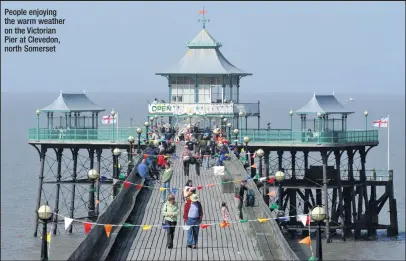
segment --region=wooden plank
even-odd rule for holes
[[[252,246],[258,244],[249,232],[247,223],[238,223],[231,224],[226,228],[220,228],[219,224],[211,226],[206,229],[200,229],[199,238],[197,249],[190,249],[186,247],[187,243],[187,231],[184,231],[182,227],[177,227],[175,231],[174,244],[174,249],[166,249],[166,232],[159,227],[153,227],[150,231],[134,230],[130,251],[126,257],[117,258],[120,260],[229,260],[263,260],[257,251]],[[184,176],[182,158],[173,161],[174,176],[171,183],[171,188],[176,187],[178,190],[176,197],[180,211],[178,226],[184,225],[183,218],[183,213],[184,203],[181,198],[184,185],[188,179],[192,180],[194,186],[205,185],[212,183],[217,184],[215,187],[205,187],[197,192],[200,198],[204,212],[203,223],[219,223],[221,220],[221,201],[227,202],[230,212],[231,220],[238,220],[238,212],[233,193],[224,194],[221,192],[220,177],[214,176],[212,168],[206,171],[201,168],[201,176],[196,176],[194,165],[191,165],[189,177]],[[144,198],[150,195],[149,201],[143,202],[145,211],[142,215],[140,212],[134,220],[134,224],[143,224],[160,225],[163,219],[161,214],[162,204],[160,201],[161,197],[158,184],[154,184],[156,189],[144,193]],[[181,156],[183,148],[178,145],[176,155]],[[123,242],[123,247],[127,243]]]

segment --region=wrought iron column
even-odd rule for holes
[[[36,204],[35,217],[35,226],[34,237],[36,237],[38,232],[38,214],[37,212],[40,207],[41,201],[42,191],[44,175],[44,164],[45,166],[47,148],[43,145],[42,144],[40,152],[37,148],[38,153],[39,151],[40,161],[40,165],[39,180],[37,196]]]
[[[77,171],[77,167],[78,153],[79,149],[75,148],[71,149],[73,160],[73,164],[72,183],[73,181],[71,194],[70,211],[70,218],[74,219],[75,200],[76,186]],[[69,229],[69,233],[72,233],[73,224],[72,224]]]
[[[326,242],[328,243],[332,242],[330,240],[330,233],[329,224],[330,220],[329,216],[328,197],[328,191],[327,176],[327,172],[328,156],[327,151],[323,149],[321,152],[322,161],[323,169],[323,180],[324,200],[324,205],[326,216],[326,223],[325,228],[326,238]]]
[[[60,183],[61,179],[62,157],[63,149],[61,148],[57,148],[59,149],[54,149],[57,157],[58,166],[57,167],[57,171],[56,196],[54,212],[55,214],[53,220],[54,224],[53,231],[53,235],[56,235],[57,229],[58,219],[59,207],[60,187],[61,186]]]

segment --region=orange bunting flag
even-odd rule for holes
[[[271,197],[276,197],[276,191],[275,190],[271,190],[267,195]]]
[[[257,218],[260,223],[263,223],[269,220],[268,218],[264,218],[260,219],[262,218]]]
[[[200,228],[204,229],[210,226],[210,224],[200,224]]]
[[[220,223],[220,227],[222,228],[230,226],[229,225],[229,223],[225,221],[224,221]]]
[[[299,243],[304,244],[310,245],[311,243],[311,241],[310,236],[308,236],[306,237],[300,241],[299,242]]]
[[[95,201],[96,207],[99,203],[99,200],[97,200]]]
[[[127,181],[124,181],[123,186],[124,184],[124,188],[129,188],[131,183]]]
[[[140,184],[138,184],[137,187],[139,190],[142,189],[143,186]]]
[[[250,167],[253,168],[257,168],[255,163]]]
[[[198,191],[199,190],[203,189],[203,186],[197,186]]]
[[[206,186],[211,187],[215,186],[215,184],[209,184]]]
[[[110,234],[112,229],[112,225],[110,224],[105,224],[104,226],[107,237],[110,237]]]
[[[143,159],[147,159],[148,155],[147,154],[143,154]]]
[[[85,235],[86,234],[87,235],[90,231],[92,227],[92,223],[84,222]]]

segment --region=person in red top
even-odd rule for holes
[[[157,162],[158,166],[163,168],[163,166],[164,168],[166,164],[165,155],[161,154],[157,156],[159,157],[158,158]]]
[[[187,247],[195,249],[197,245],[200,225],[202,221],[203,215],[203,211],[202,206],[197,195],[196,194],[192,194],[188,199],[185,205],[183,217],[186,225],[190,227],[187,232]]]

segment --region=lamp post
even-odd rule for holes
[[[227,123],[226,125],[227,121],[227,118],[224,117],[223,120],[222,118],[225,134],[227,131]]]
[[[238,138],[239,130],[238,129],[234,129],[233,132],[235,136],[235,147],[238,147]]]
[[[150,142],[149,141],[148,136],[148,128],[150,125],[150,124],[147,120],[144,124],[146,128],[146,143]]]
[[[150,120],[150,124],[153,131],[154,126],[153,122],[154,124],[154,117],[152,116],[148,119]]]
[[[157,122],[158,117],[156,114],[154,117],[155,121],[155,125],[158,126],[158,120]]]
[[[289,113],[290,117],[290,122],[291,136],[291,140],[293,140],[293,110],[291,109]]]
[[[242,122],[243,117],[247,116],[245,115],[247,114],[243,111],[241,111],[239,112],[240,122],[240,129],[243,129]],[[246,132],[247,132],[247,130],[245,130]],[[246,134],[248,133],[246,133],[244,133]],[[242,133],[241,134],[242,136]]]
[[[227,123],[228,131],[228,139],[231,140],[231,129],[232,125],[229,121],[229,123]]]
[[[316,206],[311,212],[311,217],[316,223],[317,221],[318,230],[317,228],[316,245],[316,256],[317,260],[322,261],[323,259],[322,248],[321,231],[321,227],[322,221],[326,218],[326,214],[324,208],[320,207],[321,206]]]
[[[284,172],[279,170],[275,174],[275,178],[277,182],[278,180],[278,209],[282,209],[283,201],[282,180],[283,181],[285,178],[285,174]]]
[[[118,179],[119,177],[119,169],[118,164],[119,166],[119,161],[118,159],[121,154],[121,153],[120,149],[116,148],[113,151],[113,177],[114,179]],[[113,185],[113,197],[117,197],[116,196],[118,193],[118,183],[117,183]]]
[[[247,160],[249,160],[248,157],[248,144],[250,140],[251,139],[247,136],[246,135],[243,139],[243,141],[245,145],[245,151]]]
[[[137,153],[140,153],[141,151],[141,138],[142,130],[141,128],[137,128],[137,131],[136,129],[138,136],[138,146]]]
[[[39,133],[40,127],[38,126],[40,126],[39,122],[39,118],[41,113],[39,109],[36,110],[37,120],[37,136],[36,134],[37,138],[37,141],[39,141]]]
[[[88,216],[91,220],[96,216],[95,213],[95,181],[99,178],[99,174],[97,170],[95,169],[91,169],[88,173],[88,177],[91,182],[89,189],[89,199]]]
[[[134,152],[133,147],[134,147],[133,145],[135,141],[135,138],[133,136],[129,136],[128,139],[128,140],[130,144],[130,151],[128,159],[129,160],[128,164],[127,173],[127,177],[130,174],[133,166],[132,162],[133,150]]]
[[[262,159],[265,153],[262,149],[258,149],[256,152],[256,154],[259,158],[259,173],[260,177],[264,177],[266,174],[266,172],[263,172],[262,167]],[[263,197],[265,201],[267,195],[266,190],[266,180],[263,186]],[[267,202],[266,202],[267,204],[269,203]]]
[[[365,121],[365,129],[367,132],[368,128],[368,118],[367,120],[368,116],[368,111],[366,110],[364,111]]]
[[[114,127],[114,124],[115,126],[114,121],[116,113],[114,109],[112,109],[111,114],[112,118],[113,116],[112,132],[112,142],[116,141],[115,140]]]
[[[47,225],[48,221],[52,218],[53,212],[52,214],[52,210],[49,206],[45,205],[43,205],[37,210],[38,218],[42,221],[43,225],[42,241],[41,252],[41,260],[44,261],[48,261],[48,251],[47,232]]]
[[[321,142],[321,132],[322,122],[321,124],[322,117],[322,113],[318,112],[317,114],[318,120],[318,143],[320,146]]]

